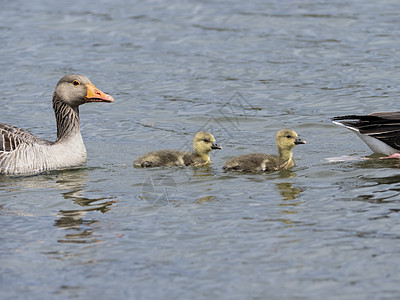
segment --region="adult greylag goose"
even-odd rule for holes
[[[333,123],[339,125],[346,127],[356,133],[367,145],[374,153],[389,155],[393,155],[392,157],[399,158],[400,146],[400,112],[379,112],[366,115],[353,115],[339,116],[332,118]]]
[[[222,149],[222,147],[217,144],[213,134],[206,132],[198,132],[195,136],[193,142],[193,153],[183,151],[171,150],[161,150],[148,153],[134,160],[134,167],[150,167],[173,166],[199,166],[211,164],[210,152],[215,149]]]
[[[21,174],[34,173],[77,166],[84,164],[87,156],[85,147],[80,133],[79,116],[79,105],[91,102],[114,102],[113,97],[104,93],[95,87],[86,76],[80,75],[67,75],[60,80],[57,84],[53,96],[53,107],[55,114],[57,129],[57,139],[54,143],[38,137],[22,129],[12,126],[0,123],[0,174]]]
[[[224,164],[223,169],[227,171],[237,171],[258,173],[262,172],[282,170],[283,169],[288,169],[294,166],[293,151],[292,153],[294,147],[299,144],[305,144],[306,142],[298,137],[297,133],[290,129],[282,129],[277,132],[275,140],[279,155],[273,155],[261,153],[252,153],[234,157],[229,160]]]

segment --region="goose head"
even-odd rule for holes
[[[208,155],[209,152],[215,149],[222,149],[222,147],[217,144],[215,139],[213,135],[211,133],[205,132],[201,131],[203,132],[198,132],[195,136],[193,142],[193,148],[195,153],[199,155]]]
[[[306,142],[298,137],[297,133],[293,130],[289,129],[282,129],[277,132],[276,137],[276,143],[277,147],[280,152],[285,151],[291,151],[293,147],[299,144],[305,144]]]
[[[70,74],[72,75],[67,75],[60,79],[55,89],[54,97],[59,99],[67,104],[72,107],[77,107],[82,104],[90,102],[114,102],[113,97],[103,92],[96,88],[86,76],[74,74]]]

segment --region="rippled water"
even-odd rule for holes
[[[27,177],[0,177],[0,295],[2,299],[56,299],[60,298],[115,299],[396,299],[399,293],[399,239],[400,163],[395,160],[371,160],[328,162],[326,158],[348,155],[357,158],[370,155],[371,151],[352,133],[330,123],[330,117],[344,114],[399,110],[400,24],[398,20],[399,1],[158,1],[136,2],[120,1],[37,1],[25,2],[18,0],[1,3],[0,14],[0,96],[2,103],[0,122],[19,126],[50,140],[55,140],[55,125],[50,98],[58,79],[69,73],[86,74],[98,88],[114,96],[116,103],[84,105],[81,109],[82,132],[88,152],[87,167]],[[283,126],[295,129],[308,143],[295,148],[296,167],[291,170],[260,175],[224,173],[221,168],[223,162],[234,155],[252,152],[274,152],[274,133]],[[224,149],[212,153],[213,165],[203,168],[175,168],[133,169],[132,162],[134,158],[148,151],[164,148],[189,148],[193,134],[201,129],[210,130]]]

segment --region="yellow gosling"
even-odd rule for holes
[[[134,162],[134,167],[150,167],[173,166],[199,166],[211,164],[210,152],[215,149],[222,149],[222,147],[217,144],[213,134],[206,132],[198,132],[195,136],[193,142],[193,153],[174,150],[161,150],[148,153],[135,159]]]
[[[279,155],[272,155],[260,153],[245,154],[240,156],[234,157],[226,162],[223,168],[224,170],[229,171],[256,172],[256,173],[270,171],[275,171],[284,169],[288,169],[294,166],[293,151],[292,153],[294,147],[299,144],[305,144],[306,142],[300,139],[295,131],[288,129],[282,129],[277,132],[275,140]]]

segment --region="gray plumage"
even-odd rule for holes
[[[172,150],[161,150],[148,153],[146,155],[135,160],[135,166],[140,167],[150,167],[171,166],[188,166],[198,164],[203,164],[205,161],[198,157],[193,153],[186,152],[182,151]]]
[[[55,113],[57,128],[57,138],[55,142],[51,142],[38,137],[20,128],[0,123],[0,174],[26,174],[71,167],[82,165],[86,162],[86,150],[80,133],[79,118],[79,105],[89,102],[114,102],[113,98],[94,87],[88,78],[82,75],[67,75],[60,80],[57,85],[53,97],[53,108]]]
[[[215,143],[215,139],[213,135],[207,132],[198,132],[195,136],[193,142],[193,153],[174,150],[162,150],[150,152],[135,159],[134,164],[135,167],[150,167],[173,166],[197,166],[206,165],[211,162],[209,153],[214,149],[222,149],[222,147]]]
[[[250,153],[252,154],[247,154],[232,158],[226,162],[223,168],[226,170],[233,170],[247,172],[262,172],[272,170],[277,170],[279,163],[279,157],[275,155],[270,155],[262,153]]]
[[[332,118],[333,123],[339,125],[346,127],[356,133],[367,145],[374,153],[390,155],[400,152],[400,112],[379,112],[366,115],[353,115],[339,116]]]
[[[290,129],[281,129],[276,135],[276,143],[279,155],[272,155],[260,153],[252,153],[233,157],[224,164],[223,169],[227,171],[231,171],[252,172],[257,173],[269,171],[275,171],[290,168],[294,166],[294,162],[292,150],[295,145],[307,143],[303,140],[299,139],[297,133]]]

